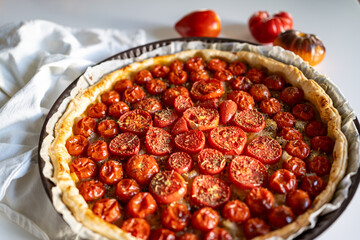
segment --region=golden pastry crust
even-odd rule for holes
[[[189,50],[166,56],[161,56],[134,63],[113,72],[103,77],[98,83],[80,92],[69,104],[66,110],[57,123],[55,129],[55,137],[49,150],[49,154],[54,167],[54,177],[63,194],[62,197],[63,201],[73,214],[77,220],[82,223],[85,227],[110,239],[136,239],[113,224],[108,223],[96,216],[88,206],[86,202],[79,193],[74,180],[70,173],[69,164],[72,159],[65,146],[66,140],[73,135],[73,127],[75,122],[84,115],[84,113],[89,105],[99,100],[101,94],[112,89],[116,81],[120,79],[133,79],[136,72],[142,69],[148,68],[156,64],[169,65],[173,60],[178,59],[185,61],[194,56],[201,56],[206,61],[216,57],[226,60],[227,62],[240,61],[247,62],[250,66],[263,68],[267,69],[269,73],[274,73],[279,74],[285,77],[289,83],[304,90],[305,98],[312,103],[320,114],[321,119],[328,127],[328,135],[335,141],[335,145],[333,153],[333,162],[329,179],[326,189],[314,200],[312,207],[296,219],[293,223],[289,224],[282,228],[271,232],[266,235],[255,239],[265,239],[274,236],[286,238],[295,233],[303,227],[309,224],[308,220],[310,215],[326,203],[330,201],[335,191],[337,184],[343,177],[346,169],[347,159],[347,142],[345,137],[341,131],[341,118],[337,111],[333,106],[332,101],[322,88],[314,81],[306,78],[302,72],[294,66],[290,66],[255,53],[243,51],[234,53],[230,52],[214,50]]]

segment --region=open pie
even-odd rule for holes
[[[316,82],[309,79],[297,68],[248,51],[233,52],[203,49],[183,51],[170,55],[156,57],[137,62],[105,75],[99,82],[82,91],[72,100],[56,125],[54,138],[49,151],[54,168],[54,177],[62,193],[62,200],[77,220],[87,228],[109,239],[240,239],[279,237],[287,238],[309,223],[309,216],[330,200],[346,169],[347,149],[346,139],[340,129],[341,119],[330,98]]]

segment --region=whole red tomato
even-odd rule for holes
[[[254,13],[249,20],[249,27],[251,32],[255,39],[261,43],[272,43],[279,34],[285,30],[292,29],[293,25],[293,21],[292,17],[289,13],[285,12],[280,12],[272,16],[271,16],[265,11],[259,11]]]
[[[183,37],[216,37],[220,34],[221,28],[221,23],[220,18],[215,11],[209,10],[203,10],[199,11],[192,12],[185,16],[181,19],[175,24],[175,30]]]

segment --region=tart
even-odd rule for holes
[[[100,81],[81,92],[71,101],[55,127],[55,136],[49,150],[54,169],[54,178],[62,193],[62,200],[77,220],[87,228],[109,239],[263,239],[275,236],[287,238],[309,224],[309,216],[330,200],[338,183],[345,173],[347,154],[347,141],[340,128],[341,119],[330,98],[316,82],[306,78],[299,69],[255,53],[245,51],[233,52],[203,49],[183,51],[171,55],[159,56],[134,63],[105,75]]]

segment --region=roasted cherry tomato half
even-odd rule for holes
[[[198,157],[197,163],[201,173],[205,174],[214,175],[219,173],[224,170],[226,164],[226,160],[224,155],[219,151],[215,149],[209,148],[205,148],[199,152]]]
[[[152,79],[152,80],[146,83],[146,88],[147,92],[154,95],[162,93],[167,89],[166,83],[159,79]]]
[[[246,71],[246,65],[242,62],[238,61],[234,61],[236,62],[231,63],[228,68],[232,73],[236,76],[244,75]]]
[[[156,212],[157,208],[157,205],[155,200],[150,193],[146,192],[140,192],[132,197],[126,206],[126,208],[127,214],[133,217],[138,218],[143,218]]]
[[[82,195],[86,202],[92,201],[100,198],[104,196],[106,191],[104,186],[103,183],[97,180],[91,180],[87,181],[84,181],[79,183],[78,187],[80,195]]]
[[[130,104],[137,102],[145,98],[145,93],[143,89],[139,86],[133,86],[126,89],[123,94],[123,101]]]
[[[283,89],[285,86],[286,82],[283,77],[279,75],[274,74],[266,77],[263,82],[270,90],[274,90],[278,91]]]
[[[252,85],[252,82],[245,76],[238,76],[231,82],[231,86],[233,90],[238,90],[248,92],[250,89]]]
[[[154,125],[155,127],[164,128],[169,126],[173,124],[178,118],[178,116],[176,112],[172,109],[164,109],[160,111],[159,111],[154,114]]]
[[[169,170],[173,170],[178,173],[181,174],[186,173],[191,170],[192,166],[193,166],[193,162],[192,158],[188,153],[184,152],[176,152],[172,154],[171,154],[167,162],[167,167]]]
[[[114,185],[118,183],[123,177],[123,169],[122,164],[117,161],[113,160],[109,160],[102,165],[99,172],[99,179],[104,183],[108,185]]]
[[[124,102],[120,101],[118,102],[113,104],[109,106],[108,112],[109,116],[110,116],[117,119],[122,115],[130,110],[129,106]]]
[[[170,67],[164,65],[156,64],[151,71],[153,77],[159,78],[163,78],[167,76],[168,75],[170,71]]]
[[[204,131],[213,129],[217,127],[220,119],[218,111],[215,109],[210,109],[199,107],[192,107],[188,109],[183,113],[183,116],[188,123],[191,129],[196,129]]]
[[[81,135],[87,138],[88,137],[95,131],[97,124],[95,120],[93,118],[89,117],[83,117],[75,124],[73,132],[74,132],[74,135]]]
[[[189,211],[186,205],[177,203],[175,203],[168,205],[163,211],[161,217],[161,221],[163,226],[173,231],[180,231],[184,230],[190,220],[191,216]]]
[[[218,58],[214,58],[210,60],[207,64],[208,69],[214,72],[221,70],[222,70],[226,69],[227,65],[228,64],[224,61]]]
[[[224,94],[224,90],[222,84],[219,80],[214,79],[211,79],[207,80],[201,80],[194,83],[190,91],[192,97],[196,100],[201,100],[201,101],[220,97]]]
[[[125,202],[129,201],[131,198],[132,197],[140,192],[140,187],[136,182],[134,179],[130,179],[126,178],[119,181],[116,186],[115,193],[117,197],[118,197],[120,201]]]
[[[267,213],[273,208],[274,204],[274,197],[273,195],[268,189],[264,188],[255,188],[251,190],[250,190],[245,199],[245,201],[247,205],[250,209],[251,213],[258,216],[261,216]]]
[[[185,233],[176,239],[181,240],[199,240],[199,239],[195,234],[191,233]]]
[[[145,69],[143,70],[141,70],[137,72],[134,79],[135,83],[140,84],[138,85],[143,85],[152,80],[153,78],[153,77],[150,71]]]
[[[139,154],[141,155],[136,155],[130,158],[126,164],[125,168],[126,172],[131,178],[135,179],[138,184],[142,186],[146,186],[149,183],[153,176],[159,172],[159,167],[154,157],[149,155],[143,154]]]
[[[253,109],[255,104],[254,99],[249,93],[242,91],[233,91],[228,94],[228,99],[232,100],[233,101],[237,104],[238,110]]]
[[[219,105],[219,109],[220,119],[221,123],[225,125],[232,119],[235,114],[237,110],[237,105],[234,101],[230,100],[225,100]]]
[[[146,98],[142,100],[141,100],[133,105],[133,109],[138,109],[146,111],[152,115],[156,112],[161,110],[163,109],[162,105],[160,101],[154,98]]]
[[[278,127],[278,128],[289,127],[293,127],[295,123],[295,118],[291,113],[287,112],[279,112],[274,115],[273,119],[276,123]]]
[[[260,103],[260,108],[262,112],[267,114],[271,116],[281,111],[281,105],[279,101],[275,98],[267,98],[269,99],[262,100]]]
[[[265,164],[273,164],[277,162],[280,158],[282,154],[282,149],[280,144],[274,139],[270,137],[265,136],[261,136],[252,140],[247,146],[245,151],[247,155],[255,158]]]
[[[85,137],[81,135],[75,135],[67,140],[65,146],[69,154],[74,156],[78,156],[83,153],[86,149],[89,143],[88,139]]]
[[[91,159],[95,161],[101,161],[105,159],[109,156],[108,144],[105,141],[99,140],[96,141],[91,143],[88,147],[87,152],[87,156]]]
[[[265,127],[265,122],[264,118],[260,112],[254,109],[246,109],[236,113],[233,119],[233,124],[239,127],[246,132],[258,132],[262,131]]]
[[[180,95],[186,96],[190,96],[188,89],[182,86],[175,86],[177,87],[170,88],[163,92],[162,98],[164,103],[169,106],[173,106],[174,104],[175,98]]]
[[[189,131],[188,125],[187,122],[184,117],[182,117],[178,119],[177,120],[174,124],[171,130],[171,134],[174,136],[179,135],[177,134],[183,133]]]
[[[146,111],[138,109],[137,110],[133,110],[128,112],[124,114],[119,118],[118,123],[120,130],[124,132],[130,132],[136,134],[142,135],[145,134],[152,125],[153,124],[151,114]]]
[[[147,152],[150,154],[158,156],[162,156],[167,155],[171,153],[173,148],[173,138],[171,134],[164,130],[160,128],[152,127],[147,131],[145,139],[145,144]]]
[[[257,68],[253,67],[255,68],[251,68],[247,71],[246,76],[252,83],[257,84],[261,84],[266,77],[267,75],[266,71],[262,69]]]
[[[236,199],[237,200],[232,200],[226,203],[222,210],[222,216],[227,219],[233,222],[235,222],[241,224],[243,223],[250,218],[250,211],[248,207],[245,203],[241,201]]]
[[[208,140],[211,146],[226,155],[238,155],[242,153],[244,149],[247,139],[245,132],[240,128],[235,126],[229,126],[225,127],[218,127],[210,131],[208,138]]]
[[[112,223],[118,219],[121,215],[120,206],[117,200],[115,199],[104,198],[97,201],[94,205],[92,209],[93,212],[98,216],[107,222]]]
[[[213,229],[218,225],[220,218],[218,212],[213,209],[209,207],[205,207],[196,211],[193,215],[191,221],[191,225],[196,229],[198,229],[202,231],[209,231]]]
[[[253,98],[255,102],[259,102],[263,100],[265,100],[271,97],[271,95],[270,90],[265,86],[267,85],[261,84],[255,84],[253,85],[252,85],[249,91],[250,94]]]
[[[215,72],[213,77],[218,80],[220,81],[229,82],[232,80],[233,80],[233,75],[230,70],[225,69],[223,70],[218,70]]]
[[[118,134],[119,130],[117,123],[114,120],[108,119],[100,122],[97,127],[97,131],[102,137],[109,138],[113,138]]]
[[[209,78],[209,74],[206,70],[202,69],[201,70],[195,71],[191,71],[189,75],[189,77],[190,81],[195,82],[202,80],[208,80],[210,77]]]
[[[194,105],[190,97],[179,95],[181,96],[177,96],[174,101],[174,107],[176,111],[178,114],[182,114],[185,111],[190,108]]]
[[[308,136],[313,137],[319,136],[323,136],[327,135],[327,131],[326,127],[322,122],[318,121],[313,121],[306,125],[305,132]]]
[[[279,169],[272,174],[270,178],[269,184],[269,188],[275,192],[279,193],[284,194],[294,191],[297,187],[297,180],[295,174],[285,169]]]
[[[141,239],[146,240],[149,238],[150,234],[150,226],[148,222],[144,219],[140,218],[129,218],[124,221],[121,227],[122,230],[129,233],[133,236]]]
[[[169,74],[168,79],[170,84],[179,85],[185,84],[187,82],[188,76],[187,72],[182,70],[178,70],[180,71],[171,71]]]
[[[78,158],[73,160],[70,166],[70,171],[71,173],[75,173],[77,177],[81,180],[83,180],[91,178],[96,176],[97,171],[97,167],[95,162],[88,158]]]
[[[93,118],[97,119],[98,118],[102,118],[106,115],[107,109],[107,105],[101,102],[91,105],[87,111],[87,116]]]
[[[312,120],[314,118],[315,114],[314,110],[310,105],[306,104],[296,104],[292,109],[292,114],[297,118],[301,120],[308,121]]]
[[[278,135],[280,137],[281,137],[286,140],[301,140],[303,139],[303,135],[297,130],[295,128],[285,127],[281,129]]]
[[[192,154],[194,153],[198,153],[200,150],[204,148],[205,144],[205,136],[203,132],[199,130],[191,130],[177,135],[174,140],[176,147],[182,151]]]
[[[129,157],[135,155],[139,152],[140,148],[140,140],[138,136],[132,133],[128,132],[124,133],[122,133],[117,136],[110,141],[109,148],[110,152],[115,155],[121,157]]]

